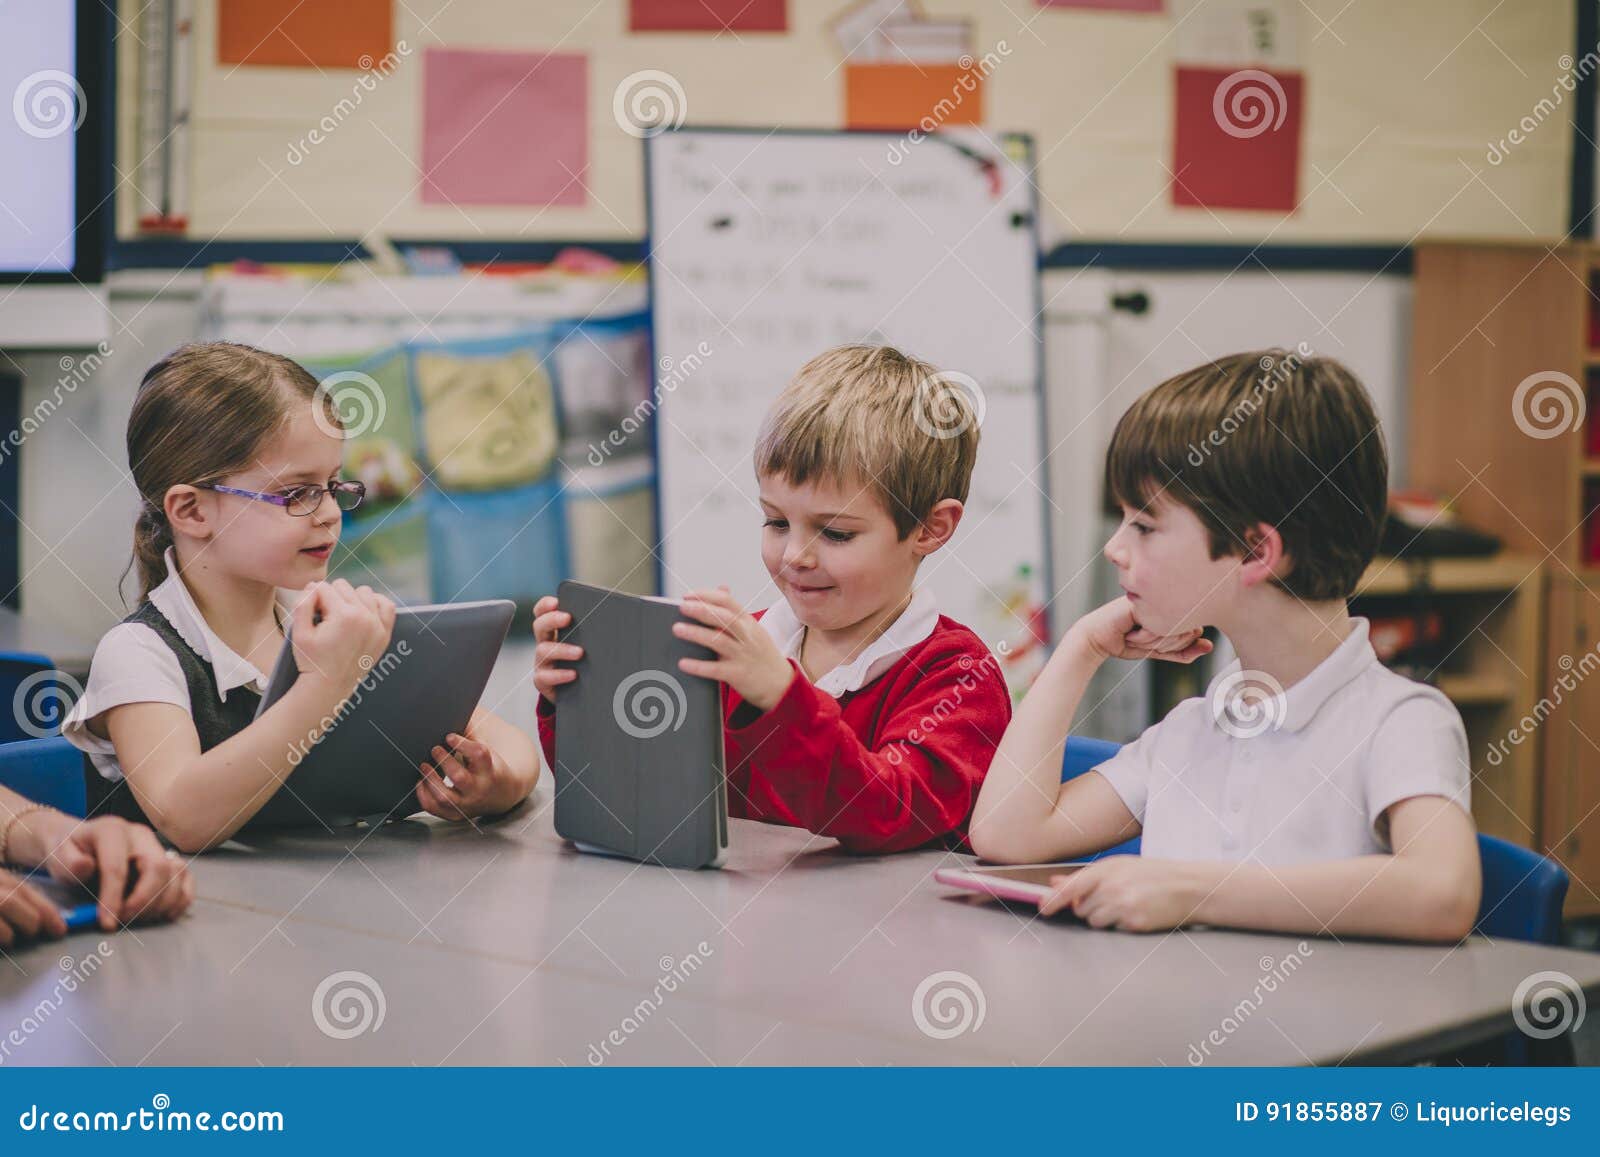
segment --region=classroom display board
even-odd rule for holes
[[[952,545],[926,560],[918,581],[934,590],[944,613],[971,626],[1010,660],[1014,686],[1038,653],[1049,595],[1035,203],[1027,138],[954,130],[913,140],[905,134],[681,129],[646,139],[654,353],[658,372],[656,419],[663,593],[675,595],[698,586],[726,583],[746,605],[765,605],[778,597],[759,560],[760,516],[750,456],[766,409],[802,363],[828,347],[851,342],[890,343],[937,366],[973,397],[981,423],[980,450],[966,513]],[[935,394],[929,412],[929,436],[941,436],[942,415]]]
[[[651,380],[643,288],[612,277],[573,287],[554,277],[485,285],[482,278],[402,279],[380,286],[368,279],[298,288],[291,280],[242,277],[211,289],[209,334],[289,354],[320,379],[343,420],[346,475],[366,482],[368,501],[346,517],[331,572],[409,603],[510,598],[525,611],[567,577],[649,594],[654,588],[653,469],[649,428],[635,420],[648,398]]]

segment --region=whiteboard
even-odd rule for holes
[[[658,527],[663,592],[674,596],[699,586],[726,583],[746,606],[767,606],[779,597],[760,562],[760,513],[751,456],[763,416],[776,395],[805,362],[828,347],[851,342],[890,343],[941,368],[975,378],[983,394],[979,453],[965,514],[952,543],[923,562],[917,583],[932,588],[944,613],[973,628],[993,647],[1008,639],[1016,646],[1049,598],[1036,220],[1027,138],[954,131],[910,143],[903,134],[681,128],[645,140],[653,336],[657,371]]]

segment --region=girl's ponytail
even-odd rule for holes
[[[135,523],[133,557],[131,565],[136,565],[139,572],[139,603],[146,601],[151,590],[165,580],[167,573],[164,556],[166,549],[172,545],[171,528],[163,511],[155,508],[146,500]]]

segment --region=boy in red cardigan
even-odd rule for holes
[[[784,599],[758,616],[750,614],[723,588],[686,595],[676,635],[714,651],[716,660],[681,660],[682,672],[723,682],[730,815],[806,828],[858,853],[892,852],[932,844],[960,848],[983,776],[1011,716],[1009,695],[996,661],[975,633],[939,613],[931,593],[912,587],[921,560],[947,544],[960,521],[977,450],[978,424],[971,400],[931,366],[889,347],[849,346],[825,352],[804,365],[770,411],[754,454],[763,519],[762,560]],[[547,596],[534,609],[539,730],[546,760],[554,767],[554,697],[577,673],[565,664],[582,657],[582,648],[556,640],[572,618]]]

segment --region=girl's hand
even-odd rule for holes
[[[571,624],[572,614],[560,610],[556,596],[545,596],[535,604],[532,632],[536,640],[534,683],[540,695],[553,705],[556,688],[577,678],[577,672],[568,666],[558,666],[558,662],[572,662],[582,658],[583,650],[580,646],[558,642],[559,630]]]
[[[1202,637],[1202,629],[1196,628],[1170,636],[1157,635],[1138,624],[1136,608],[1130,598],[1122,596],[1082,616],[1068,632],[1073,636],[1096,657],[1134,660],[1151,658],[1187,664],[1212,651],[1214,644]]]
[[[498,815],[516,806],[527,794],[529,787],[523,784],[503,758],[484,743],[472,737],[474,727],[469,722],[467,735],[452,733],[446,737],[448,748],[437,744],[432,750],[434,765],[425,762],[420,765],[422,777],[417,794],[422,807],[431,814],[452,821],[474,817]]]
[[[4,870],[0,870],[0,949],[9,949],[20,942],[36,937],[59,938],[66,934],[65,921],[56,906],[27,884]]]
[[[184,860],[165,850],[149,827],[108,816],[79,822],[65,816],[57,816],[64,828],[48,845],[52,850],[45,861],[51,876],[59,881],[87,886],[98,882],[99,925],[108,932],[124,925],[174,920],[189,908],[196,888]]]
[[[395,619],[395,604],[366,585],[356,589],[344,579],[309,584],[308,593],[295,608],[292,636],[295,657],[301,679],[309,678],[323,684],[336,702],[342,702],[375,665],[388,646]]]
[[[1179,928],[1190,921],[1203,895],[1192,872],[1180,862],[1117,854],[1097,861],[1068,875],[1052,877],[1052,894],[1039,904],[1040,915],[1049,916],[1068,909],[1093,927],[1145,932]]]
[[[747,702],[764,712],[777,705],[795,676],[795,670],[757,620],[737,603],[725,587],[712,591],[691,592],[682,602],[682,614],[695,622],[680,621],[672,628],[677,637],[715,651],[716,660],[680,659],[678,668],[686,674],[722,681],[734,689]]]

